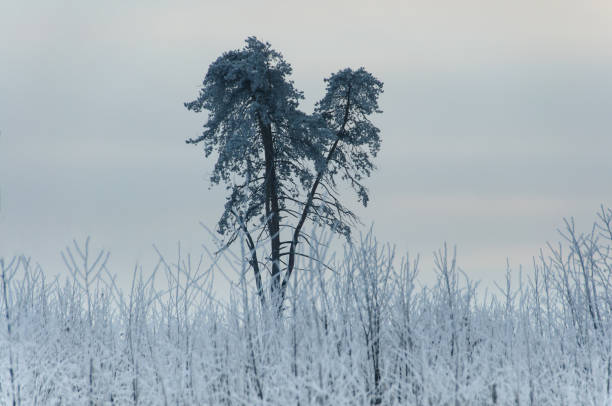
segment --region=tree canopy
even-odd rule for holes
[[[268,43],[249,36],[243,49],[225,52],[209,66],[197,99],[184,105],[194,112],[208,111],[208,116],[201,136],[186,141],[191,144],[202,144],[206,158],[216,152],[217,158],[210,180],[213,185],[224,184],[228,191],[224,210],[216,228],[229,245],[243,234],[251,251],[250,263],[253,268],[261,300],[265,301],[261,276],[261,265],[270,266],[271,282],[271,296],[282,303],[293,270],[299,242],[307,238],[302,229],[307,220],[350,238],[351,229],[358,220],[355,214],[341,203],[337,187],[339,181],[345,181],[355,190],[358,199],[365,207],[370,197],[363,181],[375,168],[373,160],[380,148],[379,129],[369,120],[372,113],[380,113],[378,99],[384,85],[363,68],[341,70],[326,79],[326,94],[317,104],[312,115],[299,110],[299,103],[304,97],[290,78],[292,66]],[[270,240],[270,261],[261,262],[257,257],[256,243],[264,239]],[[281,235],[288,232],[292,237],[284,242]]]

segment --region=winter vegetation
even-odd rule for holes
[[[255,248],[266,241],[270,244],[268,263],[271,269],[270,300],[280,312],[299,255],[298,246],[301,242],[311,243],[310,237],[302,230],[307,221],[325,227],[350,239],[352,226],[358,221],[357,216],[340,201],[337,181],[345,181],[357,194],[359,200],[365,207],[369,199],[368,190],[362,183],[375,167],[372,161],[380,147],[379,129],[370,121],[371,114],[380,113],[378,100],[383,84],[363,68],[357,70],[343,69],[326,79],[326,94],[316,105],[315,111],[311,115],[299,110],[299,101],[305,97],[289,78],[293,68],[271,45],[249,36],[243,49],[226,52],[210,65],[197,99],[184,105],[191,111],[209,113],[201,137],[186,140],[191,144],[203,144],[206,157],[216,152],[218,157],[210,179],[212,185],[224,184],[229,193],[217,230],[226,240],[226,248],[241,237],[245,239],[251,255],[249,262],[254,274],[260,300],[264,304],[265,300],[260,259]],[[282,240],[287,232],[291,235],[287,240]]]
[[[63,254],[70,277],[50,280],[45,272],[26,257],[0,259],[2,291],[0,350],[0,403],[8,405],[81,405],[85,404],[184,405],[347,405],[364,404],[407,405],[610,405],[612,321],[612,210],[602,208],[594,227],[586,234],[576,231],[572,220],[567,221],[558,245],[552,244],[534,260],[533,268],[512,285],[510,272],[506,284],[489,294],[456,265],[454,252],[444,247],[434,255],[438,280],[431,287],[418,284],[418,258],[396,258],[392,246],[379,244],[371,233],[362,236],[336,257],[326,249],[329,238],[319,233],[306,258],[300,256],[281,316],[271,306],[262,306],[250,270],[248,249],[196,258],[179,253],[173,262],[160,255],[158,267],[151,271],[135,270],[130,290],[121,290],[106,265],[107,253],[94,251],[88,241],[65,248]],[[212,286],[222,256],[233,266],[234,282],[227,298],[218,298]]]
[[[437,282],[426,286],[419,281],[419,258],[397,255],[392,245],[379,243],[371,231],[355,237],[354,228],[359,218],[340,200],[340,183],[353,189],[360,203],[366,206],[370,196],[363,182],[371,173],[382,141],[370,116],[379,112],[378,100],[383,84],[364,68],[339,70],[326,79],[326,93],[310,115],[298,109],[303,96],[290,79],[291,67],[270,45],[250,36],[243,49],[226,52],[209,66],[197,99],[184,105],[191,111],[208,113],[202,135],[186,142],[203,146],[205,156],[218,156],[210,180],[212,185],[224,184],[229,193],[217,229],[216,248],[194,257],[179,250],[172,260],[157,251],[158,261],[154,269],[135,268],[129,289],[119,285],[116,270],[108,266],[109,252],[93,249],[90,240],[75,242],[61,251],[68,275],[53,278],[29,257],[0,258],[0,405],[369,405],[612,405],[612,209],[602,207],[590,233],[578,232],[572,219],[566,221],[559,243],[536,255],[530,272],[515,275],[508,269],[505,283],[493,291],[484,289],[457,265],[455,252],[445,245],[433,255]],[[344,252],[332,252],[332,239],[344,236]],[[219,289],[215,281],[222,274],[230,281],[229,289]]]

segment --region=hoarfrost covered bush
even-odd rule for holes
[[[279,405],[407,404],[416,405],[610,405],[612,321],[612,211],[603,209],[595,226],[589,234],[577,234],[572,220],[566,222],[561,244],[552,246],[534,262],[533,272],[513,287],[509,273],[506,284],[495,295],[479,294],[476,285],[456,266],[454,254],[444,247],[434,256],[439,280],[431,287],[417,286],[418,260],[394,260],[393,248],[378,243],[370,232],[352,246],[347,246],[341,260],[334,260],[323,239],[311,247],[310,258],[299,263],[294,282],[289,287],[283,317],[261,306],[248,271],[247,249],[237,255],[225,250],[228,261],[233,261],[237,276],[228,301],[220,302],[213,296],[212,277],[218,264],[179,254],[173,264],[161,257],[154,272],[135,271],[130,291],[120,291],[105,264],[106,252],[91,254],[89,242],[64,249],[64,258],[72,276],[66,280],[48,280],[42,270],[26,258],[1,259],[2,316],[0,342],[0,403],[10,405],[140,404]]]

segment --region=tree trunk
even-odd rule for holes
[[[280,280],[281,276],[280,263],[280,229],[279,208],[278,185],[275,164],[274,165],[275,157],[271,124],[264,124],[260,116],[259,118],[259,124],[262,141],[264,147],[265,169],[265,209],[267,220],[267,226],[271,241],[272,278],[271,283],[271,301],[275,304],[280,307]]]
[[[302,214],[294,231],[290,246],[288,266],[282,285],[281,302],[284,300],[288,283],[295,265],[295,258],[296,250],[301,230],[305,222],[311,208],[315,194],[320,183],[338,146],[341,139],[345,134],[346,128],[349,118],[349,114],[351,106],[351,86],[349,83],[346,96],[346,103],[343,121],[341,128],[336,135],[336,139],[330,149],[326,158],[325,165],[317,175],[317,176],[308,195]]]

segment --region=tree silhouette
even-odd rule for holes
[[[249,36],[245,48],[226,52],[210,65],[197,99],[184,105],[195,113],[205,110],[209,113],[201,136],[186,141],[192,144],[203,144],[206,158],[216,151],[218,157],[210,180],[213,185],[224,183],[228,191],[224,211],[218,223],[217,231],[224,236],[227,247],[243,234],[251,254],[249,262],[253,269],[260,299],[265,304],[261,265],[256,248],[261,239],[270,239],[270,297],[280,307],[285,297],[287,285],[294,270],[298,244],[309,237],[302,230],[307,220],[325,226],[349,239],[352,227],[358,220],[355,214],[341,203],[337,189],[338,180],[347,182],[355,191],[360,202],[365,206],[369,200],[368,191],[361,181],[376,168],[372,162],[380,147],[379,129],[368,118],[374,113],[379,113],[378,100],[383,84],[363,68],[357,70],[343,69],[326,79],[326,94],[316,105],[314,114],[306,114],[298,108],[303,95],[289,78],[293,69],[271,45]],[[286,229],[292,235],[288,241],[281,240]]]

